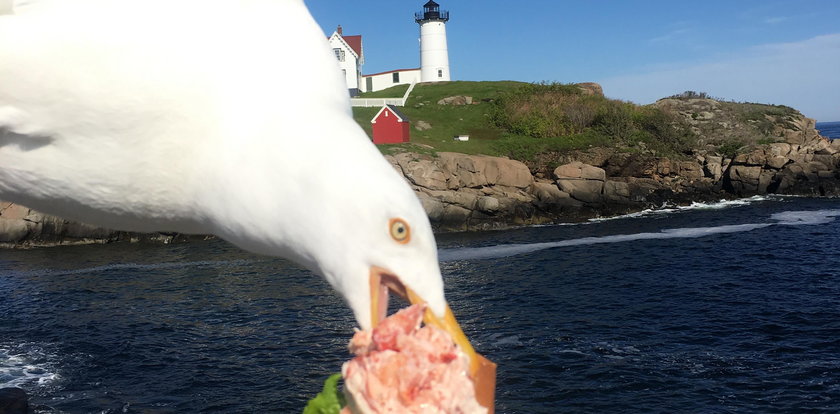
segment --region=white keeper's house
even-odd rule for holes
[[[328,38],[339,62],[351,96],[356,96],[361,92],[374,92],[402,84],[410,84],[420,82],[450,81],[450,73],[445,25],[449,18],[449,11],[441,10],[438,3],[433,0],[429,0],[423,7],[423,11],[415,14],[415,21],[420,27],[420,68],[397,69],[362,76],[361,68],[364,63],[364,59],[361,35],[344,36],[340,24],[333,34]]]
[[[411,69],[400,69],[361,76],[364,84],[363,92],[371,92],[385,89],[402,84],[410,84],[414,82],[420,82],[421,68],[415,68]]]
[[[361,35],[351,35],[347,36],[343,35],[343,28],[339,25],[336,30],[328,39],[338,61],[351,96],[357,96],[361,90],[361,78],[362,80],[361,68],[364,63],[364,58]]]

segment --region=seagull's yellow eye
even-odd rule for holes
[[[410,228],[408,224],[404,219],[395,218],[390,220],[390,234],[393,239],[397,242],[403,244],[410,242]]]

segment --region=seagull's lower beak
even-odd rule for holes
[[[477,401],[492,414],[494,407],[496,365],[476,352],[465,335],[448,305],[447,305],[442,319],[435,315],[430,309],[426,308],[423,320],[425,324],[435,326],[448,332],[459,346],[468,356],[470,360],[469,374],[474,383]],[[373,328],[387,316],[389,290],[413,304],[426,304],[425,300],[403,284],[396,276],[384,269],[372,266],[370,274],[371,313]]]

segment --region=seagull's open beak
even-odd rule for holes
[[[428,325],[433,325],[450,333],[454,340],[468,356],[470,360],[470,370],[469,374],[474,384],[477,400],[482,406],[487,407],[492,414],[494,409],[494,403],[496,364],[483,357],[475,351],[456,320],[451,310],[447,304],[443,319],[436,316],[428,307],[424,312],[423,322]],[[371,315],[373,328],[387,316],[389,290],[413,304],[425,304],[426,301],[401,282],[398,277],[384,269],[373,266],[370,271]]]

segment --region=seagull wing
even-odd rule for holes
[[[7,14],[20,14],[35,9],[33,6],[37,6],[41,5],[44,6],[52,0],[0,0],[0,15]]]
[[[195,33],[175,22],[180,13],[159,18],[159,27],[148,27],[156,12],[139,7],[139,2],[110,2],[127,6],[117,7],[102,1],[73,1],[74,7],[47,0],[24,7],[25,13],[0,16],[0,198],[68,218],[121,229],[146,231],[157,230],[194,231],[188,217],[194,216],[192,178],[198,173],[201,148],[196,142],[211,143],[219,134],[219,102],[214,72],[201,70],[209,66],[210,48],[198,38],[207,32],[207,23]]]
[[[207,0],[124,0],[43,0],[11,3],[0,0],[7,10],[12,3],[17,14],[0,15],[0,198],[63,217],[123,230],[205,232],[197,200],[215,191],[206,189],[211,175],[226,170],[219,165],[235,168],[273,161],[259,155],[271,146],[273,153],[300,152],[305,145],[313,152],[334,136],[333,129],[301,141],[301,120],[323,111],[341,112],[349,123],[347,96],[340,92],[341,77],[322,32],[312,19],[302,1],[244,0],[236,2]],[[350,145],[343,140],[328,141],[335,149]]]

